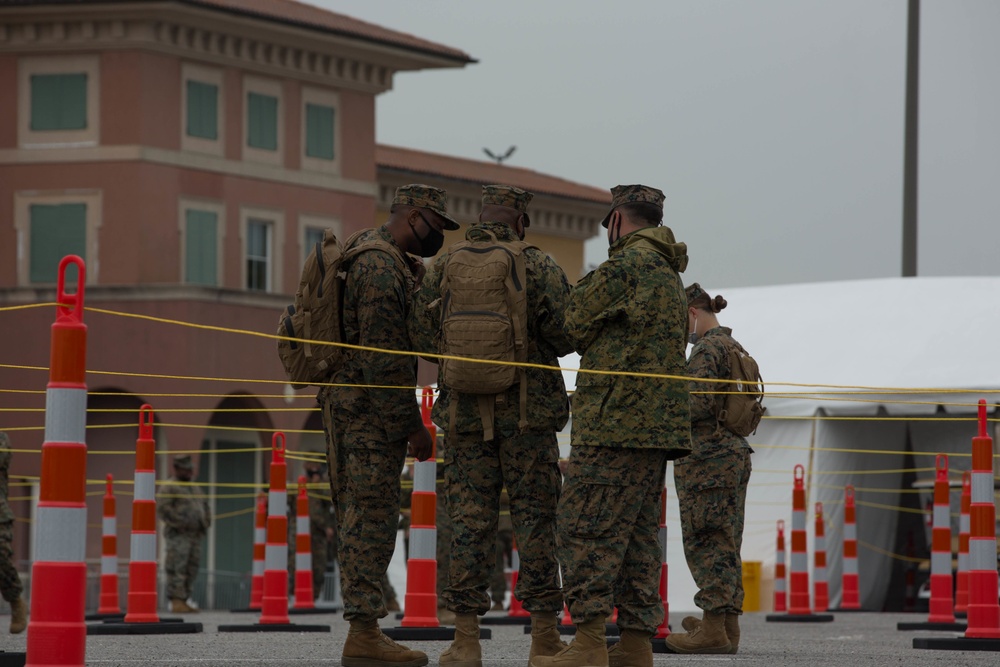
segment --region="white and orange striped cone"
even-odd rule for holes
[[[661,494],[661,510],[658,534],[661,553],[661,574],[659,584],[659,592],[662,602],[664,615],[663,620],[652,639],[653,651],[659,653],[668,653],[665,640],[670,634],[669,623],[668,580],[668,559],[667,548],[668,540],[667,517],[667,491],[665,487]]]
[[[948,476],[948,457],[940,453],[936,458],[936,476],[934,484],[934,496],[933,511],[929,614],[926,623],[897,623],[897,630],[949,630],[960,631],[965,629],[965,623],[956,623],[953,611],[952,587],[953,583],[952,574],[951,528],[950,507],[950,486]]]
[[[987,413],[985,400],[980,400],[978,407],[978,436],[972,439],[972,458],[969,555],[969,600],[967,614],[968,623],[964,636],[948,638],[914,638],[913,643],[914,648],[950,650],[1000,651],[1000,604],[998,598],[997,546],[996,542],[993,465],[993,439],[987,435]]]
[[[523,625],[530,629],[530,613],[524,609],[522,603],[514,594],[519,576],[520,561],[517,541],[515,536],[512,540],[510,588],[511,592],[510,607],[507,614],[502,616],[493,616],[487,615],[480,618],[480,625]]]
[[[51,330],[50,374],[46,391],[45,438],[42,448],[39,499],[34,525],[30,615],[27,630],[26,664],[30,667],[49,665],[84,665],[86,649],[85,603],[86,587],[86,568],[85,559],[87,520],[86,497],[86,468],[87,448],[85,443],[87,391],[85,382],[87,326],[83,323],[85,282],[85,264],[78,256],[66,256],[60,262],[57,281],[57,316]],[[70,264],[77,268],[77,292],[66,294],[65,277]]]
[[[861,611],[860,600],[858,562],[856,515],[855,493],[853,485],[846,485],[845,490],[843,530],[842,584],[841,595],[841,605],[835,611],[840,612]]]
[[[805,473],[803,465],[799,464],[794,467],[793,476],[791,543],[791,556],[790,587],[787,614],[768,614],[766,620],[770,622],[829,622],[833,620],[833,615],[812,613],[810,607],[810,594],[806,529],[806,495],[804,481]]]
[[[776,558],[775,566],[774,583],[774,599],[773,610],[776,612],[787,612],[787,589],[785,537],[784,533],[785,525],[784,520],[777,520],[777,527]]]
[[[296,542],[294,588],[294,604],[287,612],[296,615],[307,614],[328,613],[329,609],[323,609],[316,606],[313,593],[312,548],[311,539],[309,505],[307,486],[307,478],[301,474],[298,479],[298,488],[296,500]]]
[[[127,597],[127,611],[122,622],[88,625],[87,634],[113,635],[150,634],[184,634],[202,632],[202,623],[182,623],[180,619],[161,619],[157,611],[157,545],[156,522],[154,415],[151,405],[145,404],[140,407],[139,434],[136,445],[136,460],[132,512],[132,529],[130,539],[129,583]]]
[[[971,497],[971,471],[963,471],[962,485],[959,541],[958,564],[956,578],[955,607],[955,616],[965,618],[967,613],[969,597],[969,584],[968,580],[969,568],[969,549],[970,527]]]
[[[285,436],[283,432],[275,432],[272,437],[272,454],[270,472],[266,529],[265,562],[261,615],[257,624],[249,625],[219,625],[219,632],[251,632],[274,631],[309,632],[330,632],[330,625],[315,625],[293,624],[289,622],[287,550],[288,528],[287,505],[287,465],[285,461]]]
[[[113,475],[109,472],[106,477],[106,491],[103,501],[101,570],[99,604],[97,615],[88,615],[86,620],[100,620],[105,618],[120,617],[124,616],[119,603],[119,582],[118,571],[116,501],[113,490]]]
[[[413,490],[411,502],[410,549],[407,564],[407,574],[404,613],[400,627],[384,629],[384,634],[393,639],[414,641],[433,640],[450,640],[454,638],[454,628],[450,626],[441,626],[437,616],[436,491],[436,428],[431,419],[431,410],[433,406],[433,391],[431,387],[423,387],[421,397],[421,410],[423,422],[430,434],[433,445],[431,454],[427,460],[413,462]],[[491,638],[491,630],[481,627],[480,638]]]
[[[253,543],[250,598],[249,605],[245,608],[231,609],[231,613],[261,612],[263,589],[263,578],[265,566],[266,531],[267,505],[267,494],[260,493],[257,498],[255,509],[255,525],[253,535]]]
[[[814,611],[827,611],[829,607],[829,592],[826,565],[826,555],[825,528],[822,502],[815,502],[814,544],[814,564],[813,573],[814,595]]]

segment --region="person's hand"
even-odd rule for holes
[[[415,280],[415,286],[419,288],[426,273],[426,267],[422,259],[407,254],[407,260],[408,258],[410,268]]]
[[[426,427],[422,423],[419,428],[408,436],[408,453],[419,461],[425,461],[432,455],[433,449],[433,441]]]
[[[326,532],[326,536],[328,540],[332,540],[333,538],[334,533],[333,528],[329,527],[327,527],[325,531]]]

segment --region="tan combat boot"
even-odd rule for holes
[[[197,613],[197,610],[189,606],[186,601],[178,598],[179,599],[171,599],[170,610],[171,613]]]
[[[635,630],[623,629],[620,641],[608,650],[609,667],[653,667],[653,656],[651,640],[651,634]]]
[[[27,609],[26,604],[23,598],[19,597],[11,604],[11,621],[9,630],[11,634],[19,634],[25,630],[27,622]]]
[[[376,620],[362,621],[352,620],[346,641],[344,645],[341,663],[344,667],[422,667],[428,663],[427,655],[422,652],[411,650],[397,643],[382,633]]]
[[[482,667],[482,655],[479,634],[479,622],[478,615],[474,613],[455,613],[455,637],[450,647],[441,654],[439,661],[440,665],[448,665],[452,667]]]
[[[674,633],[668,636],[665,641],[668,649],[676,653],[687,654],[695,653],[700,654],[729,654],[731,650],[731,645],[726,633],[724,625],[726,617],[724,612],[714,613],[705,611],[702,620],[695,629],[688,633]]]
[[[567,644],[562,641],[557,626],[557,611],[531,612],[531,644],[528,663],[529,667],[536,656],[553,656],[567,648]]]
[[[740,639],[739,614],[727,612],[724,625],[727,637],[731,645],[730,654],[737,654]],[[682,626],[686,631],[691,632],[697,628],[701,623],[701,619],[689,615],[682,620]]]
[[[603,616],[577,624],[577,631],[573,641],[569,646],[553,656],[537,656],[531,660],[530,667],[608,667],[608,652],[606,643],[605,622]]]

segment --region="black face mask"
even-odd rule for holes
[[[417,235],[414,227],[412,227],[414,235],[420,243],[420,257],[432,257],[442,248],[444,241],[444,234],[429,224],[423,214],[418,214],[429,231],[422,237]]]

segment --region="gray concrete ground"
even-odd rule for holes
[[[1000,665],[1000,653],[931,651],[912,649],[912,638],[926,636],[950,637],[949,633],[897,632],[896,622],[924,620],[921,616],[909,614],[837,614],[833,623],[815,624],[767,623],[764,613],[745,614],[740,654],[732,656],[701,656],[655,655],[655,667],[681,663],[704,664],[726,663],[765,667],[845,665],[904,665],[912,667],[927,665]],[[247,624],[257,620],[249,615],[220,612],[204,612],[185,619],[204,623],[204,633],[185,635],[117,636],[89,636],[87,642],[87,664],[100,666],[175,665],[219,666],[254,665],[338,665],[348,626],[338,614],[292,617],[293,622],[331,624],[331,632],[319,634],[293,633],[218,633],[219,624]],[[484,666],[524,666],[530,641],[520,626],[492,626],[493,640],[483,640]],[[410,642],[410,646],[427,652],[433,667],[448,642]],[[26,637],[0,634],[0,651],[24,651]],[[671,614],[672,625],[678,629],[683,614]],[[382,620],[383,627],[392,627],[399,623],[389,618]]]

